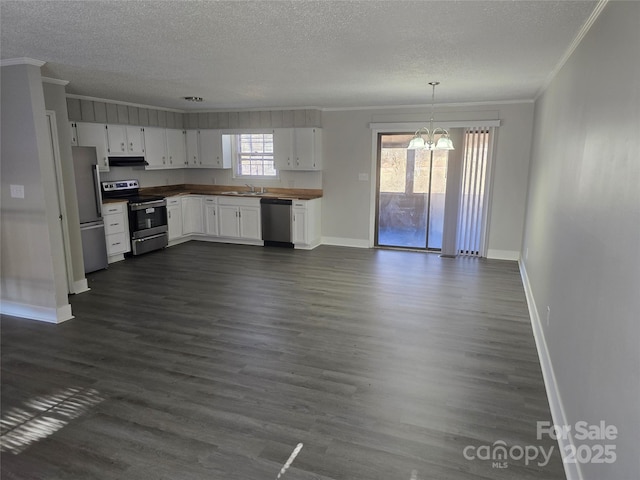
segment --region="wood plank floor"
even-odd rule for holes
[[[444,259],[432,254],[322,246],[311,252],[193,242],[118,263],[89,276],[91,291],[70,298],[76,319],[56,326],[2,317],[2,418],[59,420],[46,439],[2,451],[2,479],[274,479],[298,442],[305,445],[282,479],[399,479],[563,479],[564,473],[556,445],[549,465],[510,459],[507,468],[493,468],[491,461],[465,459],[462,449],[505,442],[507,446],[555,446],[547,439],[536,439],[536,422],[551,420],[517,263],[476,259]],[[22,427],[3,425],[3,438],[15,437]]]

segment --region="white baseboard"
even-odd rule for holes
[[[364,248],[370,248],[369,239],[355,239],[339,237],[322,237],[321,242],[322,245],[343,246],[347,247]]]
[[[169,247],[184,243],[193,239],[191,237],[189,234],[189,236],[181,237],[171,240],[168,243],[168,247]]]
[[[506,260],[517,261],[520,259],[520,251],[501,250],[493,249],[489,249],[487,253],[487,258],[490,259]]]
[[[81,279],[83,280],[76,281],[74,282],[72,288],[74,290],[70,293],[77,294],[82,293],[90,290],[89,286],[88,288],[88,283],[86,278]]]
[[[521,258],[518,263],[527,301],[533,331],[537,350],[554,425],[569,425],[553,368],[539,314],[524,263]],[[564,463],[564,467],[567,480],[583,480],[583,476],[580,468],[580,463]],[[573,436],[569,434],[569,438],[565,439],[560,436],[558,441],[561,454],[566,451],[568,445],[575,447]]]
[[[306,250],[312,250],[314,249],[321,244],[320,239],[317,240],[309,244],[295,244],[294,247],[295,249]]]
[[[108,259],[108,264],[114,263],[119,261],[123,261],[125,259],[124,254],[115,254],[117,255],[109,256]]]
[[[11,316],[28,319],[57,324],[74,318],[69,304],[56,308],[37,306],[2,300],[0,303],[0,313]]]

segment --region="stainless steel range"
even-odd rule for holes
[[[103,198],[116,198],[128,200],[128,213],[132,252],[133,255],[138,255],[166,247],[168,243],[168,233],[166,202],[164,197],[144,195],[139,195],[139,184],[137,180],[125,180],[101,182]]]

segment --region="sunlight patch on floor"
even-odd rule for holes
[[[77,387],[70,387],[50,395],[40,396],[29,400],[21,407],[12,408],[0,420],[0,451],[16,454],[21,452],[31,444],[46,438],[62,428],[72,420],[78,418],[91,408],[104,400],[96,390]]]

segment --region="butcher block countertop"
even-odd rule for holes
[[[103,204],[123,203],[127,203],[128,201],[127,199],[121,198],[103,198],[102,201]]]
[[[322,189],[298,189],[272,188],[266,187],[264,193],[251,194],[249,188],[245,186],[202,185],[195,184],[184,184],[180,185],[174,185],[140,188],[140,195],[155,195],[168,197],[171,196],[195,194],[196,195],[218,195],[231,196],[281,198],[285,199],[306,200],[321,198],[323,194]],[[256,187],[258,190],[262,187]]]

